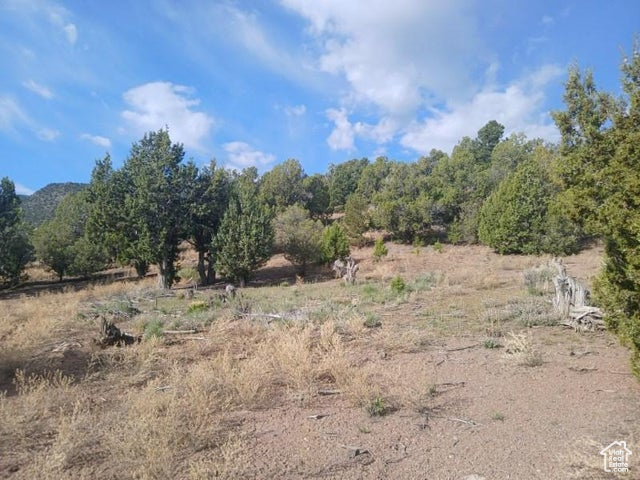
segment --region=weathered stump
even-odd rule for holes
[[[126,345],[130,345],[141,341],[141,336],[134,336],[120,330],[114,323],[102,318],[101,325],[101,337],[95,342],[99,345],[103,347],[117,345],[117,346]]]
[[[553,259],[550,263],[551,266],[555,267],[558,273],[553,280],[555,291],[553,302],[555,308],[562,317],[562,324],[569,326],[579,331],[591,331],[600,329],[604,329],[604,323],[602,319],[602,313],[600,309],[596,307],[590,306],[590,293],[588,288],[573,277],[567,275],[565,265],[558,259]]]

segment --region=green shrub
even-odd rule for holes
[[[397,294],[400,294],[404,292],[406,288],[406,284],[403,278],[399,276],[397,276],[392,279],[390,284],[391,290]]]
[[[208,310],[209,306],[206,302],[202,301],[194,301],[188,306],[187,311],[188,314],[199,313]]]
[[[382,258],[388,255],[388,250],[382,238],[378,238],[375,243],[373,255],[376,262],[380,261]]]
[[[324,228],[322,235],[322,249],[323,259],[326,263],[330,263],[338,259],[343,259],[350,255],[350,249],[348,237],[343,227],[339,223],[334,223]]]
[[[153,337],[160,338],[163,336],[163,330],[164,330],[162,321],[158,319],[153,319],[146,324],[144,330],[144,335],[145,341]]]
[[[443,249],[443,245],[439,242],[441,241],[436,241],[432,246],[434,251],[438,253],[442,253]]]

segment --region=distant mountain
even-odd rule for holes
[[[52,183],[48,185],[28,196],[20,196],[22,201],[22,205],[25,221],[35,227],[54,217],[56,207],[66,195],[80,191],[87,187],[87,184],[79,183],[68,182],[64,183]]]

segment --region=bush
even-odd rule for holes
[[[308,264],[316,263],[322,260],[323,228],[321,222],[309,218],[309,212],[298,205],[292,205],[277,216],[274,222],[275,238],[278,248],[282,250],[286,259],[297,266],[300,275],[304,275]]]
[[[550,162],[551,152],[540,147],[532,158],[522,163],[517,170],[507,177],[489,197],[481,209],[478,233],[480,241],[502,254],[518,253],[527,254],[538,254],[544,252],[559,254],[572,253],[577,249],[578,243],[577,229],[562,216],[561,209],[554,207],[558,193],[557,187],[553,184],[545,166]]]
[[[343,259],[350,255],[350,250],[349,241],[343,227],[339,223],[334,223],[324,228],[322,236],[322,253],[324,262],[330,263],[338,259]]]
[[[378,238],[375,243],[375,245],[373,255],[376,262],[378,262],[384,257],[388,255],[388,250],[382,238]]]
[[[390,286],[392,291],[398,294],[400,294],[404,292],[406,288],[406,284],[403,278],[399,276],[395,276],[391,281]]]

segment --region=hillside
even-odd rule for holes
[[[63,197],[71,193],[75,193],[85,188],[88,185],[81,183],[66,182],[64,183],[52,183],[46,186],[29,196],[21,196],[23,210],[26,222],[35,227],[53,218],[57,206]]]
[[[640,434],[639,385],[629,371],[629,353],[609,331],[578,333],[559,324],[551,305],[553,290],[545,274],[525,285],[522,275],[548,260],[537,256],[501,256],[479,246],[446,246],[440,250],[388,243],[388,256],[376,263],[371,246],[352,252],[360,267],[356,284],[346,286],[325,268],[309,272],[308,283],[295,283],[294,270],[281,254],[273,257],[250,285],[228,299],[221,289],[175,289],[161,294],[153,288],[154,279],[98,285],[89,289],[0,299],[0,478],[23,479],[43,478],[314,479],[432,479],[436,480],[579,479],[638,479],[636,474],[605,473],[600,451],[615,440],[626,441],[635,455]],[[586,283],[598,272],[603,252],[597,247],[563,259],[570,273]],[[102,319],[116,322],[118,327],[143,339],[135,345],[99,348],[95,343]],[[192,269],[193,254],[182,263]],[[403,287],[390,287],[399,276]]]

